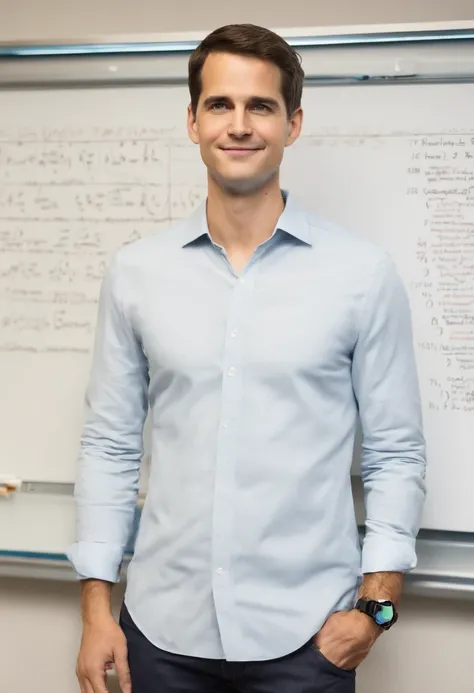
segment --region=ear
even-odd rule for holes
[[[301,132],[303,119],[303,111],[301,107],[294,111],[288,122],[288,136],[285,145],[285,147],[289,146],[294,143],[299,136]]]
[[[199,136],[198,136],[196,120],[192,110],[191,104],[189,104],[187,108],[187,124],[188,134],[191,140],[195,144],[199,144]]]

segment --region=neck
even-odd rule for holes
[[[252,251],[271,236],[280,215],[284,208],[278,177],[271,181],[264,187],[253,193],[242,195],[233,195],[225,192],[209,177],[208,185],[207,212],[207,219],[209,232],[214,242],[228,250],[235,251]]]

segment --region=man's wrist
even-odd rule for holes
[[[404,578],[404,574],[399,572],[379,572],[377,573],[370,573],[364,574],[362,583],[359,590],[358,598],[373,600],[382,600],[391,601],[397,607],[402,594]]]
[[[89,624],[94,623],[104,618],[108,618],[112,616],[111,601],[111,597],[112,583],[100,580],[88,579],[81,582],[81,603],[83,624]]]

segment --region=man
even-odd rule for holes
[[[188,219],[121,249],[113,260],[102,285],[93,365],[88,394],[77,487],[78,535],[69,555],[82,582],[83,634],[77,669],[82,693],[104,693],[106,671],[114,663],[124,693],[347,693],[355,690],[355,671],[382,632],[394,624],[404,573],[415,565],[415,543],[425,491],[424,444],[408,300],[391,260],[381,249],[304,211],[279,185],[279,169],[285,147],[296,141],[302,126],[301,92],[304,77],[298,56],[285,41],[268,30],[247,24],[218,28],[203,41],[190,58],[188,128],[190,139],[199,146],[208,174],[208,202]],[[142,431],[149,404],[152,417],[152,468],[119,626],[111,615],[110,598],[133,522],[142,448]],[[363,428],[362,478],[366,497],[366,534],[360,548],[351,492],[350,469],[358,414]]]

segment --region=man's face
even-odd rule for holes
[[[302,120],[302,109],[288,116],[281,91],[281,77],[279,68],[273,64],[259,59],[226,53],[215,53],[208,56],[202,70],[202,89],[195,118],[188,106],[188,130],[191,140],[200,146],[201,155],[211,177],[226,191],[236,194],[249,193],[260,188],[275,175],[283,158],[284,148],[294,142],[300,133]]]

